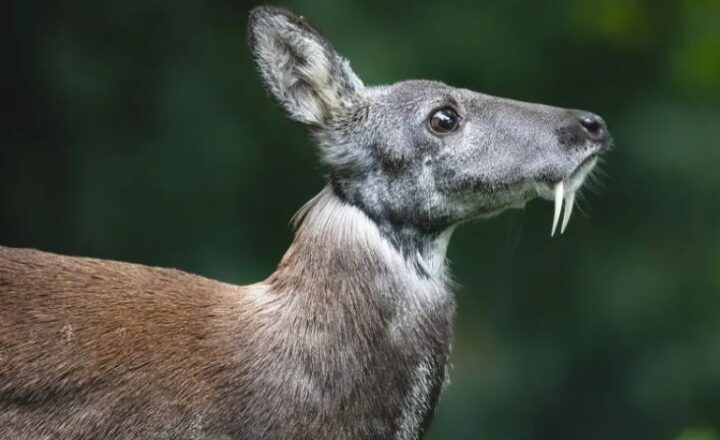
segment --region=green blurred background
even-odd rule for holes
[[[456,233],[448,253],[460,284],[451,383],[443,397],[429,439],[720,439],[720,1],[589,0],[585,1],[481,0],[450,3],[434,2],[361,0],[285,2],[324,31],[368,85],[414,78],[430,78],[500,96],[595,111],[607,119],[617,146],[607,158],[598,195],[589,193],[562,239],[549,239],[551,205],[541,201],[488,222],[466,225]],[[234,283],[250,283],[268,276],[292,239],[288,221],[295,210],[322,188],[324,179],[304,129],[284,119],[264,93],[245,45],[248,2],[127,0],[111,2],[15,0],[3,18],[0,141],[0,244],[175,267]]]

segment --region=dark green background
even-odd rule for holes
[[[516,99],[591,110],[606,118],[618,145],[604,163],[601,189],[580,202],[586,215],[576,215],[562,239],[549,239],[552,205],[539,201],[490,221],[463,226],[455,235],[448,254],[460,285],[451,383],[440,404],[430,439],[660,439],[709,440],[720,436],[720,0],[465,1],[456,3],[366,0],[287,2],[326,33],[368,85],[425,77]],[[302,128],[284,119],[263,92],[245,43],[245,18],[251,5],[244,2],[127,0],[110,2],[17,0],[3,15],[0,139],[0,244],[175,267],[230,282],[251,283],[268,275],[292,239],[288,219],[324,185],[313,148]]]

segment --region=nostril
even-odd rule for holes
[[[606,133],[604,121],[599,116],[592,114],[585,114],[579,118],[579,123],[584,129],[592,140],[602,140],[605,136]]]
[[[559,128],[555,130],[560,144],[565,148],[581,148],[590,147],[589,142],[595,147],[599,146],[603,148],[609,144],[611,138],[605,122],[601,117],[592,113],[586,111],[570,110],[563,119],[563,125]]]
[[[602,119],[600,119],[600,116],[590,114],[588,115],[584,115],[580,117],[580,123],[583,127],[592,137],[596,137],[602,135],[604,130],[604,124]]]
[[[601,125],[599,121],[595,118],[586,116],[580,119],[581,124],[586,130],[592,134],[598,133],[601,129]]]

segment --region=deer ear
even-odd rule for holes
[[[290,118],[308,124],[321,127],[334,117],[342,114],[362,101],[363,84],[351,69],[348,62],[335,51],[331,44],[303,19],[286,10],[274,7],[260,6],[251,11],[249,19],[249,42],[261,77],[266,87]]]

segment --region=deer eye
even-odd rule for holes
[[[432,132],[439,134],[445,134],[454,131],[458,128],[461,118],[455,110],[450,107],[443,107],[433,112],[429,118],[429,125]]]

